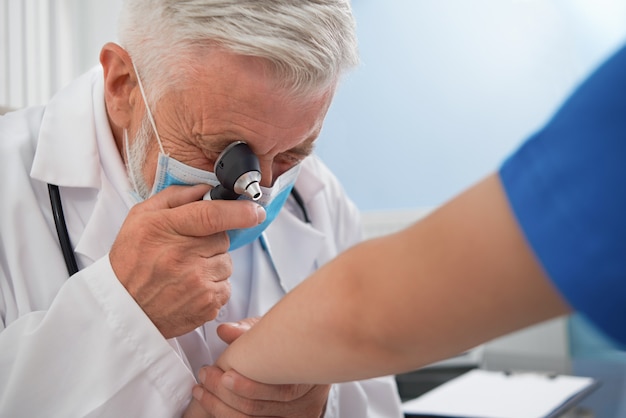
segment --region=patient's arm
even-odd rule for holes
[[[511,212],[497,173],[493,174],[416,224],[401,232],[360,244],[326,265],[286,296],[252,329],[232,344],[218,361],[218,365],[225,370],[232,368],[252,379],[269,383],[325,383],[360,379],[410,370],[456,354],[500,335],[569,312],[568,307],[554,289],[530,250]]]

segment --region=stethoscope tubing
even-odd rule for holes
[[[59,241],[69,275],[71,276],[79,271],[77,263],[69,237],[58,186],[52,184],[48,184],[48,188],[52,209],[53,216]]]

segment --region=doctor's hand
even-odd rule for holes
[[[231,259],[228,253],[229,241],[226,230],[256,226],[265,219],[265,213],[259,204],[248,201],[204,201],[199,199],[211,188],[207,185],[192,186],[171,186],[132,208],[124,222],[109,253],[110,263],[118,279],[165,337],[170,338],[182,335],[215,318],[219,310],[230,298],[230,284],[228,280],[232,271]]]
[[[194,398],[184,416],[185,418],[244,417],[262,416],[316,418],[323,417],[326,403],[331,385],[269,385],[253,381],[231,370],[225,372],[216,366],[208,366],[201,369],[199,373],[199,384],[193,390]],[[252,326],[259,319],[250,318],[234,324],[223,324],[218,327],[218,335],[226,342],[230,344]]]

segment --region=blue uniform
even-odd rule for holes
[[[521,146],[501,167],[500,176],[513,211],[531,247],[555,286],[574,309],[584,314],[609,336],[621,344],[626,344],[626,46],[615,54],[581,85],[544,128]]]

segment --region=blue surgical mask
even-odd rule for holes
[[[266,218],[264,222],[252,228],[227,230],[230,240],[229,251],[235,250],[256,240],[275,219],[284,205],[294,185],[302,165],[296,165],[278,177],[271,188],[261,186],[262,196],[256,203],[264,207],[266,212]],[[151,196],[172,185],[184,185],[207,184],[214,186],[218,185],[219,181],[214,173],[198,169],[184,164],[167,155],[160,153],[154,183]],[[242,195],[237,200],[250,199]],[[210,200],[208,192],[204,198]]]
[[[229,230],[228,233],[230,240],[230,250],[236,249],[255,241],[276,218],[284,205],[294,185],[300,171],[301,166],[299,163],[278,177],[271,188],[261,187],[262,197],[255,202],[264,207],[266,214],[266,218],[264,222],[252,228],[243,229]],[[251,199],[243,195],[238,198],[251,200]]]
[[[252,228],[227,230],[230,240],[229,251],[237,249],[255,241],[276,218],[284,205],[294,185],[302,166],[298,164],[276,178],[272,187],[265,187],[261,186],[262,196],[256,203],[264,207],[266,212],[266,218],[264,222]],[[172,185],[185,185],[208,184],[214,187],[220,184],[215,173],[198,169],[187,165],[171,157],[165,153],[146,99],[142,84],[136,71],[141,94],[145,104],[148,117],[158,142],[160,149],[153,187],[151,192],[151,196]],[[204,196],[204,200],[210,200],[209,192]],[[242,195],[237,200],[247,199],[251,200],[247,197]]]
[[[150,196],[152,196],[168,187],[172,185],[185,185],[208,184],[214,187],[221,184],[214,173],[195,168],[187,165],[161,152],[159,152],[157,167],[156,169],[154,182]]]

